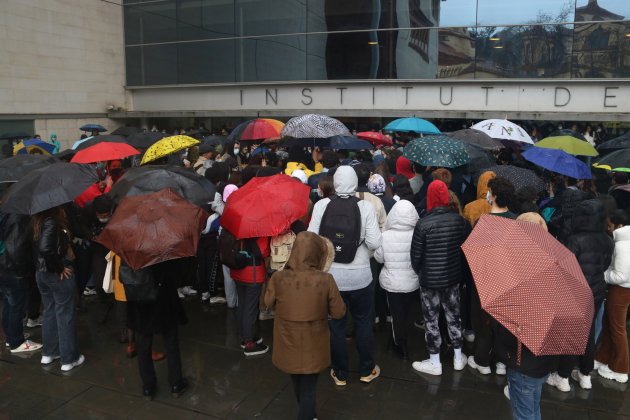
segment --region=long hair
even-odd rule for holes
[[[68,223],[66,213],[62,206],[58,206],[51,209],[40,212],[33,216],[33,241],[39,241],[41,234],[42,226],[45,220],[50,217],[56,222],[60,229],[68,231]]]
[[[462,209],[460,201],[456,194],[452,191],[448,189],[449,195],[449,203],[448,207],[453,211],[457,213],[461,216],[463,215],[462,213]]]

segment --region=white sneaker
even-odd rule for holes
[[[201,298],[202,302],[205,302],[209,300],[210,298],[210,293],[208,292],[203,292]]]
[[[43,365],[48,365],[52,363],[56,360],[60,359],[60,356],[48,356],[42,355],[41,362],[39,362]]]
[[[441,363],[438,365],[432,363],[430,359],[428,359],[421,362],[417,361],[412,364],[413,369],[419,372],[428,374],[438,376],[442,374],[442,367]]]
[[[24,340],[25,340],[29,339],[30,335],[29,333],[24,333],[23,336],[24,336]],[[10,344],[9,343],[5,341],[5,346],[8,348],[10,348]]]
[[[496,365],[496,374],[499,375],[503,376],[506,375],[507,371],[506,370],[506,365],[500,362],[497,362]]]
[[[42,348],[42,344],[34,342],[30,340],[25,340],[21,345],[14,349],[9,350],[12,353],[20,353],[31,352],[39,350]]]
[[[184,286],[186,287],[181,288],[181,292],[186,296],[195,296],[199,293],[196,290],[189,286]]]
[[[563,378],[559,376],[555,371],[549,375],[546,381],[547,384],[551,386],[556,387],[559,391],[564,392],[570,392],[571,387],[569,383],[568,378]]]
[[[601,367],[603,366],[607,366],[607,365],[603,363],[596,360],[594,360],[594,369],[597,370]]]
[[[504,390],[504,394],[507,399],[510,400],[509,387],[509,385],[505,385]]]
[[[607,379],[616,381],[620,383],[628,383],[628,374],[624,374],[615,372],[611,370],[608,366],[600,363],[600,367],[597,370],[599,375],[604,378]]]
[[[224,304],[226,303],[226,299],[224,297],[218,296],[213,297],[209,298],[209,303],[212,304]]]
[[[178,296],[180,299],[184,299],[185,297],[185,296],[182,291],[182,288],[178,288],[180,289],[177,289]]]
[[[467,359],[466,355],[462,353],[461,357],[458,360],[455,356],[453,360],[454,370],[459,371],[463,370],[467,364]]]
[[[39,316],[39,317],[35,319],[31,319],[29,318],[26,323],[26,327],[29,328],[41,327],[42,325],[42,316]]]
[[[63,364],[61,367],[61,371],[62,371],[66,372],[71,370],[74,368],[79,366],[84,363],[85,359],[84,355],[80,355],[78,359],[76,361],[69,364]]]
[[[491,371],[490,367],[486,367],[476,364],[473,354],[469,356],[467,362],[470,367],[477,370],[482,374],[484,375],[488,375],[492,372]]]
[[[274,310],[266,309],[262,311],[260,311],[259,316],[259,320],[262,321],[267,320],[271,320],[275,318],[275,312]]]
[[[582,373],[577,370],[573,370],[571,376],[572,378],[579,383],[580,387],[585,390],[589,390],[592,389],[592,384],[590,375],[586,375],[580,374]]]
[[[467,342],[472,343],[475,341],[475,335],[474,331],[470,330],[464,330],[463,335],[464,338]]]

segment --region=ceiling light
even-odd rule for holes
[[[368,45],[377,45],[379,44],[378,41],[370,41],[369,40]]]
[[[503,46],[495,46],[492,48],[497,49],[503,49]]]
[[[501,39],[498,37],[490,37],[489,40],[492,41],[498,41]]]

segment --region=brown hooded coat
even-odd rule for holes
[[[327,271],[334,257],[334,250],[330,241],[316,234],[309,232],[301,232],[297,236],[288,261],[283,271],[276,272],[269,281],[264,297],[266,307],[275,308],[273,349],[272,363],[279,369],[290,374],[305,374],[318,373],[329,367],[331,362],[328,317],[339,319],[344,316],[346,308],[333,277]]]
[[[488,189],[488,182],[492,179],[496,177],[495,173],[491,171],[486,171],[480,175],[477,185],[477,199],[466,205],[463,211],[463,217],[474,227],[482,214],[489,214],[491,210],[491,205],[486,201],[486,196]]]

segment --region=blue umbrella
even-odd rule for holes
[[[23,141],[14,147],[14,153],[19,154],[30,154],[35,149],[41,149],[39,152],[42,150],[47,153],[52,155],[55,146],[52,144],[36,138],[32,138]]]
[[[568,176],[575,179],[592,179],[592,175],[587,165],[573,156],[562,150],[556,149],[550,149],[533,147],[521,154],[525,159],[541,167],[560,174]]]
[[[105,132],[108,130],[99,124],[86,124],[80,127],[81,132],[82,131],[91,132],[97,131],[95,132]]]
[[[79,145],[93,138],[93,136],[83,139],[79,140],[74,143],[71,148],[72,150],[76,150]]]
[[[403,118],[397,119],[391,122],[384,127],[384,131],[409,132],[421,134],[440,134],[440,131],[435,125],[428,121],[420,118],[414,117],[410,117],[408,118]]]

